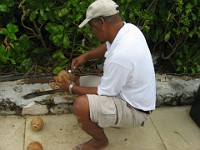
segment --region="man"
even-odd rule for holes
[[[88,60],[93,59],[101,58],[105,57],[104,67],[104,71],[99,83],[96,87],[87,87],[82,85],[83,78],[80,78],[80,83],[74,84],[68,79],[63,76],[63,82],[56,82],[63,89],[72,93],[81,95],[74,100],[73,111],[82,129],[93,138],[87,142],[77,146],[77,149],[89,150],[98,149],[102,149],[108,145],[108,140],[104,132],[103,128],[108,127],[130,127],[143,125],[144,122],[148,117],[151,111],[155,109],[156,93],[155,74],[151,55],[145,39],[141,31],[137,27],[132,24],[126,23],[121,20],[119,13],[119,8],[117,4],[111,0],[97,0],[90,5],[87,10],[86,19],[78,27],[82,27],[88,23],[93,33],[102,44],[96,48],[81,55],[72,61],[72,68],[75,69]],[[91,77],[88,82],[93,81]]]

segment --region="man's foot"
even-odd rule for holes
[[[92,139],[80,145],[76,146],[74,150],[100,150],[104,148],[108,145],[108,139],[102,140],[103,141],[98,141],[93,138]]]

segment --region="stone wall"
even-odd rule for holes
[[[22,97],[28,93],[37,91],[41,91],[52,90],[48,82],[40,82],[43,81],[48,81],[47,78],[38,78],[34,80],[34,83],[32,79],[27,82],[27,79],[21,79],[13,81],[4,81],[6,82],[0,81],[0,115],[40,115],[55,114],[72,113],[73,97],[69,95],[65,92],[60,92],[53,94],[40,96],[33,98],[29,99],[25,99]],[[190,105],[193,101],[193,99],[200,84],[200,79],[198,78],[183,77],[167,75],[162,75],[156,74],[157,84],[157,100],[156,107],[169,106]]]

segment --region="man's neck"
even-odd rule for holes
[[[119,31],[124,25],[124,23],[125,22],[121,21],[120,22],[114,25],[109,26],[108,31],[109,38],[108,40],[111,44],[113,42]]]

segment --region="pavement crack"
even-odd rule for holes
[[[27,121],[27,117],[25,117],[24,129],[24,133],[23,137],[24,135],[23,142],[23,150],[26,150],[25,145],[26,132],[26,127]]]
[[[158,135],[165,149],[167,150],[167,148],[159,132],[152,119],[150,118],[152,117],[149,117]]]
[[[184,142],[185,141],[189,146],[190,144],[180,133],[176,131],[171,131],[182,138]]]

